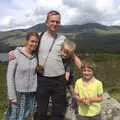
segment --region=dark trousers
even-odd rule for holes
[[[64,75],[60,75],[62,76],[54,77],[50,77],[38,76],[38,81],[37,98],[37,107],[36,112],[34,118],[36,120],[47,120],[47,114],[49,99],[51,96],[52,104],[52,120],[63,120],[64,118],[64,117],[66,110],[67,103],[66,100],[66,81]]]
[[[80,116],[76,117],[79,119],[76,120],[101,120],[101,115],[99,113],[98,115],[91,117]]]

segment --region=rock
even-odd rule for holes
[[[120,103],[116,100],[111,97],[108,93],[104,93],[103,96],[103,100],[101,104],[101,120],[120,120]],[[66,115],[66,119],[64,120],[76,120],[77,113],[76,115],[75,112],[70,105],[69,105],[67,109]]]
[[[103,100],[101,106],[101,114],[102,120],[120,120],[120,103],[116,100],[111,97],[108,93],[104,93],[103,98]]]

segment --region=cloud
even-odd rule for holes
[[[112,24],[112,22],[116,20],[118,17],[117,10],[118,12],[118,6],[116,9],[116,4],[113,3],[113,0],[80,0],[82,1],[78,0],[74,0],[68,1],[70,0],[64,0],[64,5],[68,6],[69,9],[74,9],[74,13],[75,13],[69,23],[70,24],[83,24],[89,22],[97,22],[102,23],[107,25]]]
[[[20,0],[1,0],[0,3],[0,7],[2,8],[2,12],[0,14],[0,30],[5,30],[21,28],[27,28],[39,23],[43,23],[45,21],[47,12],[51,10],[59,10],[62,16],[62,24],[82,24],[90,22],[96,22],[107,25],[120,25],[119,19],[120,19],[119,15],[120,13],[120,1],[118,0],[24,0],[24,2],[23,2]]]

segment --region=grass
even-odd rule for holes
[[[96,32],[101,35],[102,35],[108,34],[107,35],[111,34],[109,35],[114,34],[120,34],[120,30],[118,29],[113,29],[109,30],[111,29],[108,30],[96,29]]]
[[[116,101],[117,99],[119,103],[120,101],[120,86],[113,86],[115,87],[111,87],[106,89],[112,97],[116,99]]]
[[[85,60],[94,62],[96,66],[95,74],[97,78],[103,82],[105,92],[106,91],[108,91],[111,96],[116,99],[120,102],[120,54],[103,53],[88,53],[86,54],[80,53],[80,56],[82,60]],[[2,120],[3,114],[6,109],[7,105],[7,99],[6,82],[6,72],[7,64],[5,63],[0,63],[0,120]]]
[[[0,63],[0,120],[2,120],[3,114],[6,109],[7,105],[7,96],[6,83],[6,72],[7,64],[3,63]]]

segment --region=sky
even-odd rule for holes
[[[92,23],[96,22],[105,25],[119,25],[120,27],[120,0],[0,0],[0,6],[1,10],[0,15],[0,31],[5,31],[15,29],[25,29],[33,26],[40,23],[44,23],[46,18],[47,13],[52,10],[56,10],[60,12],[61,14],[61,19],[62,17],[61,24],[64,25],[68,25],[79,24],[79,25],[87,23]]]

